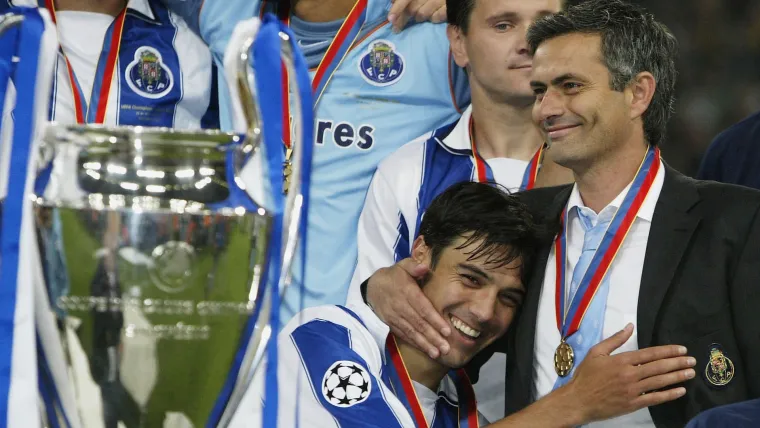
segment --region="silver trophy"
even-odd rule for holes
[[[251,36],[239,48],[239,88],[249,130],[244,135],[209,131],[179,131],[161,128],[48,125],[40,148],[41,163],[60,170],[56,188],[35,194],[34,208],[39,247],[50,311],[61,345],[63,360],[43,362],[64,367],[66,384],[57,383],[57,394],[67,393],[70,398],[44,416],[66,427],[73,417],[84,427],[191,427],[227,425],[263,355],[267,343],[272,334],[268,325],[271,292],[284,290],[295,251],[301,212],[300,174],[303,158],[294,154],[283,230],[274,230],[266,201],[255,200],[255,211],[236,204],[245,194],[240,178],[247,160],[259,152],[262,132],[249,53],[253,40]],[[283,273],[278,284],[265,286],[264,270],[271,238],[279,233],[283,238],[283,251],[278,255]],[[281,32],[281,54],[290,76],[296,76],[291,40]],[[294,141],[300,141],[302,125],[295,114]],[[220,407],[220,396],[226,388],[226,398]],[[298,83],[290,77],[291,88]]]

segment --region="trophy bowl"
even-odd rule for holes
[[[266,303],[260,286],[271,233],[271,218],[263,207],[250,211],[233,203],[235,187],[234,159],[245,146],[242,136],[218,132],[191,132],[135,127],[63,126],[49,125],[41,151],[61,170],[56,185],[35,199],[34,208],[40,255],[49,300],[63,348],[64,359],[82,426],[179,427],[206,425],[240,348],[247,345],[244,331],[256,307]]]

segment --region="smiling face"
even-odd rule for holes
[[[442,251],[437,262],[423,285],[423,291],[436,309],[451,325],[452,334],[449,338],[450,352],[438,358],[437,362],[449,368],[459,368],[464,366],[478,353],[504,334],[509,326],[524,296],[524,289],[521,278],[521,259],[503,266],[496,266],[487,262],[488,258],[487,254],[470,260],[470,254],[480,246],[480,241],[473,242],[463,248],[457,248],[466,243],[466,238],[457,238],[454,242]],[[425,245],[424,237],[419,237],[415,242],[412,256],[419,262],[431,265],[431,250]]]
[[[569,168],[588,163],[616,150],[630,140],[637,125],[641,129],[640,112],[631,110],[631,103],[634,97],[630,90],[616,91],[610,87],[610,74],[602,59],[600,34],[571,33],[547,40],[537,48],[534,58],[534,67],[531,79],[531,86],[536,97],[533,109],[533,119],[547,138],[555,162]]]
[[[455,26],[449,26],[449,37],[454,58],[458,65],[468,69],[471,85],[481,88],[491,95],[504,99],[519,98],[525,100],[533,99],[529,83],[532,60],[525,37],[528,28],[537,18],[559,11],[561,0],[475,0],[473,8],[465,31]]]

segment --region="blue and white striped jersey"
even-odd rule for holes
[[[368,306],[356,306],[322,306],[309,308],[296,315],[281,331],[278,337],[279,345],[278,383],[279,395],[278,423],[280,427],[326,428],[339,427],[416,428],[413,417],[395,394],[389,380],[383,376],[389,363],[384,352],[388,328],[380,323],[380,328],[370,328],[380,322]],[[451,377],[446,375],[436,393],[415,382],[414,387],[426,418],[433,428],[458,428],[458,404],[456,388]],[[259,370],[247,392],[232,421],[232,427],[260,427],[264,395],[264,370]],[[488,422],[480,417],[481,427]],[[365,323],[372,317],[375,322]]]

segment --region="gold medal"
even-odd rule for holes
[[[290,180],[292,172],[292,165],[291,161],[292,153],[292,148],[287,148],[285,156],[285,161],[283,164],[283,176],[284,180],[283,187],[283,193],[287,195],[290,185]]]
[[[563,339],[555,351],[554,360],[554,365],[556,373],[561,377],[564,377],[568,375],[574,366],[574,352],[571,346]]]

